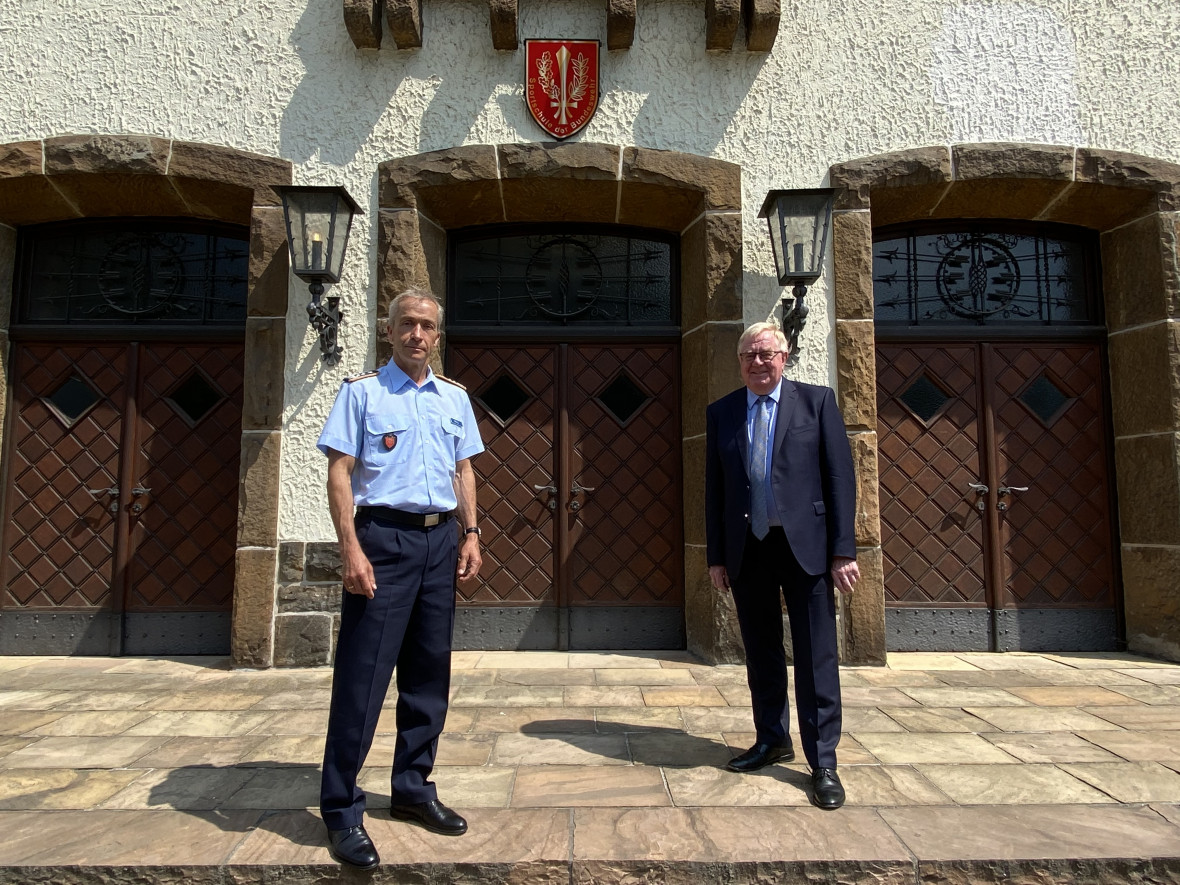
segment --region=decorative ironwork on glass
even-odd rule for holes
[[[881,324],[931,325],[954,324],[1076,325],[1100,323],[1095,300],[1090,295],[1088,284],[1088,252],[1085,242],[1030,233],[996,232],[985,228],[933,233],[913,232],[874,243],[873,266],[875,320]]]
[[[202,372],[195,370],[165,397],[190,424],[195,426],[225,398],[223,393],[207,379]]]
[[[595,397],[621,425],[625,425],[652,397],[637,385],[626,372],[621,372]]]
[[[949,399],[946,393],[937,385],[928,379],[925,375],[921,375],[899,395],[899,399],[918,417],[924,422],[928,422],[937,415]]]
[[[517,414],[531,398],[531,394],[520,386],[510,375],[505,373],[501,375],[480,393],[475,397],[483,406],[505,424]]]
[[[673,291],[673,256],[671,243],[620,235],[546,233],[531,235],[498,237],[458,242],[455,247],[455,295],[448,319],[449,326],[537,325],[636,326],[670,326],[678,321]]]
[[[1042,373],[1028,385],[1019,396],[1020,401],[1047,426],[1054,422],[1072,399],[1068,394],[1064,392],[1050,379]]]
[[[68,378],[44,399],[67,426],[72,426],[102,398],[81,378],[75,375]]]
[[[30,233],[30,272],[22,289],[21,322],[36,324],[171,325],[244,325],[245,318],[249,243],[243,238],[221,234],[168,229],[166,224],[147,228],[136,222],[125,225],[57,226]]]

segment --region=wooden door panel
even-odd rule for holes
[[[554,514],[547,508],[547,496],[536,491],[533,486],[554,485],[557,480],[554,454],[555,432],[555,350],[550,344],[527,347],[505,346],[453,345],[448,350],[449,373],[468,388],[486,452],[473,460],[484,545],[481,577],[474,587],[459,586],[459,604],[476,606],[555,605]],[[497,382],[518,388],[524,401],[515,413],[506,413],[504,422],[480,399]],[[511,405],[511,396],[503,401]]]
[[[1108,608],[1114,605],[1114,577],[1107,446],[1101,353],[1097,344],[1042,346],[994,345],[996,438],[998,483],[1029,488],[1002,498],[1009,506],[1001,515],[1001,548],[1004,552],[1005,575],[1003,605],[1024,608]]]
[[[6,500],[4,518],[3,607],[29,609],[102,609],[112,607],[111,581],[114,568],[117,517],[109,511],[110,495],[91,495],[86,489],[117,488],[125,393],[126,354],[124,346],[29,344],[14,345],[12,369],[13,406],[10,421]],[[56,399],[64,405],[73,422],[48,403]]]
[[[127,611],[230,611],[233,597],[241,435],[243,346],[239,344],[184,344],[153,343],[141,345],[137,459],[134,476],[128,478],[133,487],[151,490],[130,499],[127,506],[144,508],[131,518],[132,554],[126,604]]]
[[[885,564],[886,604],[895,607],[983,607],[987,605],[983,515],[977,508],[968,483],[984,481],[979,442],[975,347],[969,345],[944,347],[879,344],[877,348],[878,428],[882,542]]]
[[[571,482],[592,489],[569,499],[582,505],[578,510],[567,507],[561,514],[569,528],[570,606],[679,606],[683,604],[680,428],[677,349],[672,345],[582,345],[571,349],[569,370]]]

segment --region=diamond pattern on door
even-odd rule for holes
[[[980,457],[976,409],[976,359],[974,346],[948,347],[902,346],[883,344],[877,346],[878,429],[882,537],[887,605],[986,607],[984,525],[969,484],[980,480],[984,472]],[[903,398],[923,381],[947,400],[929,411],[928,424],[919,419]],[[931,407],[935,400],[927,395],[918,401]],[[927,376],[939,378],[938,387]]]
[[[1000,481],[1006,486],[1028,487],[1028,491],[1014,491],[1003,499],[1008,505],[1001,519],[1002,548],[1005,552],[1007,604],[1023,608],[1076,607],[1108,607],[1114,605],[1114,568],[1112,552],[1106,428],[1100,352],[1097,344],[1054,346],[995,345],[997,454]],[[1060,393],[1046,402],[1054,407],[1048,423],[1025,408],[1030,379],[1052,378]]]
[[[241,440],[242,344],[182,345],[144,344],[141,359],[141,386],[136,475],[131,478],[136,488],[151,490],[133,497],[143,512],[132,517],[133,550],[126,608],[130,611],[228,611],[232,605],[236,543],[237,497]],[[207,391],[200,401],[199,430],[192,425],[193,415],[177,408],[168,394],[190,384],[197,366],[201,385],[208,391],[225,391],[213,405]]]
[[[534,489],[535,485],[545,486],[554,484],[554,388],[555,362],[551,345],[534,347],[490,346],[454,346],[449,349],[450,373],[473,389],[484,379],[498,378],[489,388],[499,391],[490,398],[509,414],[506,421],[492,414],[478,396],[472,398],[486,452],[473,459],[484,539],[483,563],[479,580],[474,587],[458,586],[460,604],[554,604],[553,517],[547,506],[549,496]],[[509,379],[516,388],[516,378],[535,395],[509,409],[501,379]]]
[[[67,349],[48,344],[27,344],[13,347],[12,381],[13,403],[9,427],[8,489],[4,518],[3,607],[84,609],[109,605],[115,545],[115,519],[107,507],[118,498],[107,495],[104,490],[117,487],[126,361],[124,346],[78,346]],[[100,399],[68,429],[44,400],[73,378],[81,379]]]
[[[72,426],[83,416],[86,411],[101,401],[102,397],[80,377],[73,375],[66,379],[51,392],[43,398],[56,412],[67,426]]]
[[[594,489],[578,496],[583,505],[570,518],[571,605],[683,605],[682,557],[681,464],[678,442],[680,423],[677,379],[680,365],[673,345],[605,346],[579,346],[570,356],[570,413],[576,417],[571,464],[573,482]],[[642,380],[649,393],[631,385],[651,399],[640,409],[633,409],[624,429],[595,394],[624,372]]]

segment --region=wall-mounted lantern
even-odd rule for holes
[[[329,296],[326,305],[321,301],[326,285],[339,283],[352,219],[359,207],[342,186],[275,186],[275,190],[281,195],[287,232],[292,272],[307,284],[312,297],[307,307],[309,323],[319,335],[322,360],[330,366],[340,362],[342,349],[338,343],[338,328],[344,312],[339,307],[340,296]]]
[[[827,237],[832,215],[833,189],[773,190],[769,192],[758,216],[767,218],[778,278],[781,286],[793,285],[792,296],[784,295],[782,299],[783,330],[790,344],[790,355],[786,364],[793,367],[798,361],[798,338],[805,324],[808,310],[805,300],[807,286],[815,282],[822,273]]]

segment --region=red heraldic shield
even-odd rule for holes
[[[548,133],[558,139],[567,138],[582,129],[590,120],[597,108],[599,91],[599,42],[594,40],[526,40],[526,101],[533,118]]]

